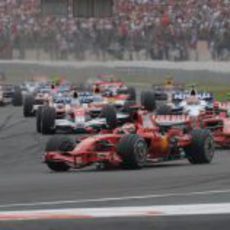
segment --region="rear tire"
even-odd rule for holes
[[[156,107],[156,103],[154,93],[150,91],[145,91],[147,92],[143,92],[141,95],[141,102],[143,107],[150,112],[153,112],[154,111]]]
[[[41,123],[42,117],[43,107],[39,107],[36,113],[36,129],[38,133],[41,133],[42,128],[41,127]]]
[[[33,107],[34,105],[34,97],[31,95],[26,95],[23,106],[23,111],[24,117],[30,117],[34,115]]]
[[[138,169],[142,168],[145,164],[147,155],[147,146],[145,140],[139,136],[135,134],[129,134],[131,135],[126,135],[121,138],[117,148],[118,154],[122,159],[123,161],[123,167],[127,169]]]
[[[104,117],[106,120],[107,126],[108,124],[109,129],[115,129],[117,126],[117,113],[115,107],[111,105],[107,105],[102,109],[101,113],[101,117]]]
[[[128,96],[129,94],[128,100],[132,101],[136,101],[136,92],[135,88],[131,87],[130,86],[127,90]]]
[[[55,125],[56,113],[54,108],[50,107],[45,107],[44,106],[43,111],[41,119],[41,130],[42,134],[53,134],[55,131]]]
[[[211,163],[212,160],[214,156],[215,147],[213,138],[209,130],[205,129],[197,129],[192,131],[192,141],[191,145],[186,148],[185,147],[185,152],[188,159],[191,164],[204,164]]]
[[[14,90],[13,99],[12,97],[12,102],[13,106],[22,106],[23,102],[23,98],[22,93],[20,87],[16,86]]]

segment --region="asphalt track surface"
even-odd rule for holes
[[[118,170],[112,171],[98,171],[93,167],[78,171],[72,171],[65,173],[52,173],[42,162],[42,156],[45,144],[50,136],[41,136],[35,132],[35,118],[24,118],[22,114],[22,108],[8,106],[0,108],[0,211],[44,210],[49,209],[119,207],[134,207],[154,205],[208,204],[213,203],[228,203],[230,199],[230,154],[229,150],[218,150],[212,165],[190,165],[186,160],[160,164],[137,171]],[[230,215],[192,215],[190,216],[166,216],[107,218],[75,220],[52,220],[0,222],[0,230],[45,229],[51,230],[62,229],[142,229],[229,229]]]

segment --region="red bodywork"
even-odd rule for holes
[[[114,96],[110,96],[104,97],[109,101],[114,102],[119,100],[122,101],[128,100],[129,96],[130,95],[124,94],[118,94]]]
[[[205,128],[209,129],[212,133],[215,143],[222,147],[230,147],[230,118],[228,117],[227,116],[226,112],[221,112],[220,114],[212,116],[207,116],[202,118],[202,122],[201,123],[203,128]]]
[[[214,107],[215,105],[215,107],[218,111],[227,112],[228,112],[229,109],[230,111],[230,102],[215,102]]]
[[[95,82],[93,86],[95,94],[96,93],[102,93],[107,89],[110,87],[113,87],[118,89],[124,87],[125,87],[125,83],[121,81],[99,81]]]
[[[182,149],[191,144],[192,136],[189,132],[184,131],[185,126],[189,131],[191,128],[190,119],[186,116],[156,116],[144,111],[139,111],[137,116],[136,129],[135,133],[144,138],[148,146],[148,161],[163,161],[181,158],[181,149]],[[81,168],[96,163],[105,163],[112,166],[118,166],[122,164],[122,159],[117,152],[117,147],[120,140],[124,135],[129,133],[124,131],[122,128],[118,128],[112,131],[104,131],[97,135],[83,139],[76,146],[72,152],[49,152],[45,153],[45,162],[63,162],[73,168]],[[170,122],[171,124],[166,133],[161,132],[161,125],[165,122]],[[179,127],[181,125],[184,127]]]

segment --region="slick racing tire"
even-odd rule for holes
[[[73,148],[74,150],[76,144],[73,139],[70,138],[65,136],[55,136],[51,138],[47,143],[45,151],[48,152],[57,152],[55,151],[66,152],[73,151]],[[46,163],[48,167],[49,168],[53,171],[58,172],[64,172],[69,170],[70,168],[71,167],[64,162],[47,161]]]
[[[53,170],[51,171],[60,172],[67,172],[70,168],[71,167],[64,162],[53,162],[49,161],[47,162],[46,163],[49,169]]]
[[[147,145],[144,139],[139,136],[135,134],[128,134],[130,135],[126,135],[121,138],[117,147],[118,154],[122,159],[123,161],[122,166],[126,169],[140,169],[145,165],[147,154]]]
[[[129,95],[128,100],[132,101],[136,101],[136,92],[135,88],[131,87],[130,86],[127,90],[127,94]]]
[[[36,129],[38,133],[41,133],[41,128],[42,130],[41,126],[41,122],[42,118],[43,107],[41,107],[43,106],[39,107],[36,113]]]
[[[166,105],[162,105],[156,109],[156,115],[172,115],[172,110],[170,106]]]
[[[0,100],[0,105],[1,107],[5,106],[4,99]]]
[[[12,102],[13,106],[22,106],[23,102],[23,98],[22,93],[20,87],[15,87],[14,92],[12,99]]]
[[[33,107],[34,105],[34,99],[33,95],[26,95],[25,98],[23,106],[23,111],[24,117],[29,117],[34,115]]]
[[[101,117],[104,117],[106,119],[106,123],[110,130],[111,129],[115,129],[117,126],[117,113],[115,107],[111,105],[107,105],[102,109],[101,113]]]
[[[47,134],[53,134],[55,131],[55,125],[56,113],[54,108],[50,107],[44,107],[43,110],[41,120],[41,133],[46,135]]]
[[[209,130],[205,129],[196,129],[191,132],[192,138],[192,142],[189,146],[185,148],[185,152],[188,159],[191,164],[204,164],[211,163],[214,156],[215,147],[213,138]]]
[[[54,136],[50,138],[46,145],[45,151],[48,152],[56,152],[54,151],[67,152],[72,151],[75,147],[76,143],[72,138],[65,136]]]
[[[147,111],[152,112],[156,109],[156,103],[154,93],[150,91],[144,91],[143,93],[142,91],[141,98],[141,103],[142,105]]]

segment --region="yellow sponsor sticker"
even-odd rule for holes
[[[169,142],[167,137],[162,137],[161,145],[162,149],[164,152],[168,150],[169,146]]]

